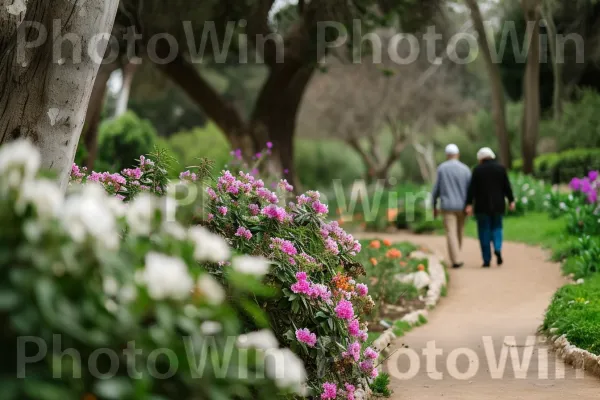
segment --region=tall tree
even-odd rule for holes
[[[9,6],[5,0],[0,8],[0,143],[22,138],[30,139],[41,151],[43,166],[57,171],[61,186],[65,188],[68,182],[69,173],[85,118],[86,110],[100,63],[107,41],[93,39],[100,33],[110,33],[119,0],[88,0],[84,2],[74,2],[70,0],[13,0]],[[95,59],[87,53],[95,54]]]
[[[509,169],[512,164],[512,157],[506,121],[506,109],[504,89],[500,72],[499,66],[494,62],[488,37],[486,31],[482,14],[478,4],[476,0],[465,0],[470,11],[474,29],[477,33],[478,37],[478,41],[485,64],[489,79],[491,92],[492,114],[494,120],[495,130],[500,150],[500,157],[503,164]]]
[[[536,150],[539,133],[539,127],[541,110],[540,101],[540,34],[539,27],[541,19],[541,0],[521,0],[523,10],[528,27],[528,31],[525,44],[528,50],[527,55],[527,61],[524,80],[524,106],[522,135],[521,136],[523,165],[523,172],[527,174],[533,173]]]

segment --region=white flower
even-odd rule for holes
[[[527,184],[525,184],[522,186],[522,190],[525,191],[529,189],[529,184],[525,183]]]
[[[124,286],[123,286],[120,291],[118,295],[119,299],[120,302],[125,303],[130,303],[134,301],[137,297],[137,290],[134,285],[128,284]]]
[[[117,281],[114,277],[110,276],[105,278],[104,277],[103,286],[104,293],[110,296],[114,296],[118,293],[119,289],[119,286]]]
[[[180,258],[172,257],[162,254],[154,252],[146,254],[143,280],[147,287],[151,297],[156,300],[170,299],[182,300],[188,296],[194,285],[192,278],[188,272],[188,268],[184,261]]]
[[[113,196],[107,196],[106,200],[108,207],[111,211],[116,217],[121,217],[125,216],[128,208],[127,204],[125,203],[121,200]]]
[[[277,339],[274,335],[271,330],[264,329],[262,330],[253,332],[246,334],[240,335],[237,340],[237,346],[240,348],[254,348],[263,350],[276,349],[279,347],[279,343]]]
[[[583,278],[579,278],[576,282],[576,284],[582,284],[584,283],[584,279]]]
[[[86,184],[80,193],[68,197],[62,210],[62,215],[61,222],[66,230],[74,241],[80,243],[84,241],[88,235],[96,240],[105,247],[112,249],[117,249],[119,245],[119,237],[115,218],[108,206],[106,193],[102,187],[98,184]]]
[[[4,175],[11,170],[10,185],[14,187],[24,180],[28,180],[34,178],[41,164],[41,159],[40,154],[36,147],[26,140],[19,140],[3,145],[0,149],[0,175]],[[22,172],[15,172],[18,170]]]
[[[201,333],[207,336],[212,336],[222,331],[222,327],[221,323],[213,321],[204,321],[200,326]]]
[[[521,200],[521,201],[523,204],[527,204],[528,203],[528,199],[525,197],[524,196]]]
[[[126,215],[126,220],[132,234],[146,236],[150,234],[152,229],[152,220],[156,209],[155,206],[155,198],[151,195],[147,193],[141,193],[129,204]]]
[[[534,196],[536,193],[537,192],[533,189],[532,188],[529,192],[529,196]]]
[[[258,276],[263,276],[269,272],[270,262],[266,259],[262,257],[256,257],[244,255],[233,258],[232,265],[235,270],[241,273]]]
[[[169,235],[176,239],[181,240],[185,240],[186,236],[187,233],[185,229],[182,225],[175,221],[164,221],[163,226],[163,230]]]
[[[562,210],[566,210],[567,208],[567,207],[566,203],[562,202],[559,204],[559,208]]]
[[[214,305],[218,305],[222,303],[225,299],[225,292],[223,288],[220,283],[213,278],[210,274],[206,273],[199,278],[197,282],[196,287],[198,291],[206,300],[210,304]]]
[[[15,205],[17,213],[22,214],[29,204],[33,205],[39,218],[46,220],[56,217],[59,213],[63,202],[63,195],[55,183],[46,179],[30,180],[24,182],[21,188],[20,193]]]
[[[109,299],[105,301],[105,307],[109,312],[114,313],[118,310],[118,306],[116,302],[114,301],[115,300]]]
[[[302,360],[294,353],[291,350],[287,349],[273,349],[268,351],[265,362],[265,369],[267,377],[274,380],[278,387],[294,389],[298,393],[303,392],[303,386],[307,379],[306,371]]]
[[[209,261],[216,262],[228,260],[230,256],[230,251],[229,247],[223,238],[210,232],[205,228],[196,226],[189,229],[189,237],[195,244],[195,249],[194,256],[197,261]]]

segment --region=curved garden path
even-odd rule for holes
[[[488,400],[492,399],[563,400],[570,398],[597,399],[600,392],[600,379],[577,372],[555,359],[554,354],[539,340],[532,346],[526,347],[527,336],[533,338],[543,319],[543,314],[557,288],[565,284],[558,264],[547,262],[547,254],[541,249],[517,243],[505,243],[504,254],[505,262],[502,267],[482,268],[478,243],[475,239],[466,238],[463,248],[465,266],[458,270],[451,270],[448,294],[430,314],[428,323],[397,339],[393,345],[397,351],[385,362],[385,369],[392,375],[393,400]],[[531,361],[523,376],[516,377],[509,354],[504,373],[490,371],[488,360],[497,363],[503,348],[507,353],[511,348],[522,361],[525,350],[531,353]],[[445,257],[446,253],[445,237],[390,234],[376,236],[397,241],[407,241],[426,246]],[[450,362],[451,370],[447,367],[451,352],[459,348],[471,349],[471,356],[459,355],[457,363]],[[430,341],[434,341],[440,355],[434,358],[432,350],[429,365],[422,352]],[[475,371],[474,375],[462,378],[457,374],[468,372],[469,366]],[[403,377],[398,373],[407,373],[411,367],[415,369],[414,377]],[[484,346],[483,339],[488,336],[493,344]],[[516,343],[506,339],[507,336],[515,336]],[[409,362],[409,354],[413,354],[414,360]],[[496,356],[486,356],[493,351]],[[543,361],[546,353],[549,361]]]

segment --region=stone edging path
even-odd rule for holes
[[[395,340],[384,368],[391,376],[392,400],[472,400],[521,399],[534,400],[597,399],[600,392],[600,379],[576,370],[562,362],[547,344],[545,338],[535,335],[542,322],[544,313],[555,291],[568,282],[561,274],[559,265],[547,261],[547,254],[541,249],[517,243],[506,243],[504,249],[505,264],[499,268],[493,265],[491,269],[482,269],[478,241],[467,238],[463,247],[465,266],[458,270],[451,270],[448,294],[429,314],[428,323]],[[377,234],[378,238],[396,241],[408,241],[428,247],[436,254],[446,255],[445,237],[402,234]]]

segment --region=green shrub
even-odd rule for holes
[[[390,381],[390,377],[388,373],[383,373],[374,380],[370,386],[374,394],[378,396],[389,397],[391,396],[392,392],[389,388]]]
[[[230,341],[243,333],[243,320],[268,329],[267,319],[262,308],[246,306],[270,298],[274,291],[262,283],[263,275],[246,273],[249,264],[264,266],[265,260],[236,256],[223,239],[200,227],[188,228],[166,219],[156,198],[146,194],[124,204],[97,185],[71,186],[72,193],[65,199],[56,183],[35,177],[41,156],[33,146],[25,142],[14,142],[0,149],[0,221],[0,319],[3,331],[0,348],[5,358],[0,379],[0,392],[5,400],[30,399],[46,400],[98,398],[117,400],[225,398],[272,399],[285,388],[304,384],[302,362],[288,350],[281,350],[268,330],[253,335],[254,344]],[[258,345],[263,345],[287,359],[292,364],[273,366]],[[216,279],[207,273],[208,267],[230,260],[232,266]],[[30,351],[30,357],[24,370],[18,367],[19,351]],[[286,384],[277,378],[285,367],[288,379],[294,369],[297,377]],[[202,360],[222,360],[228,372],[224,374],[220,362],[202,362]]]
[[[298,139],[295,144],[295,164],[299,179],[303,186],[321,190],[331,188],[333,184],[334,180],[339,180],[343,186],[349,185],[356,180],[364,178],[365,174],[365,169],[362,161],[358,155],[343,141],[331,140],[318,140]]]
[[[94,169],[118,172],[132,165],[137,158],[142,154],[148,154],[153,150],[158,138],[155,130],[149,121],[140,119],[135,113],[129,111],[118,118],[104,121],[99,127],[98,146],[98,156]]]
[[[200,158],[205,158],[211,160],[214,164],[215,171],[221,171],[231,159],[231,150],[229,142],[218,127],[213,123],[208,123],[204,127],[176,133],[172,135],[167,139],[163,139],[161,144],[169,149],[174,156],[178,163],[173,165],[173,171],[171,175],[175,176],[184,169],[188,167],[197,165]]]
[[[586,176],[591,170],[600,170],[600,148],[584,148],[582,149],[575,149],[569,150],[559,153],[550,153],[541,155],[536,158],[534,164],[534,176],[538,178],[554,184],[570,182],[573,177],[582,176]],[[522,166],[522,160],[515,162],[515,166]]]
[[[565,334],[570,343],[575,346],[591,352],[600,356],[600,274],[596,274],[585,279],[584,284],[566,285],[555,294],[546,314],[543,326],[546,330],[556,328],[559,334]]]

